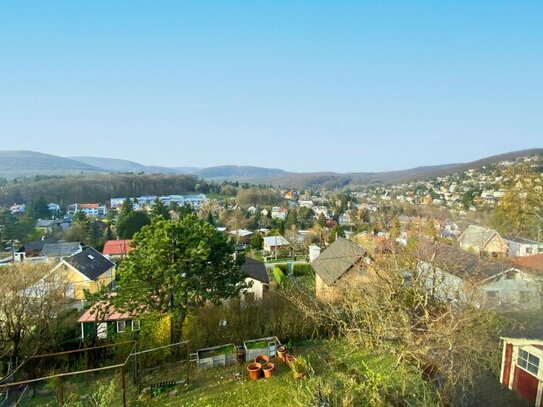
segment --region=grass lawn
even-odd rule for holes
[[[271,359],[277,370],[272,378],[261,378],[256,381],[249,380],[247,362],[230,366],[201,370],[191,367],[189,384],[171,387],[156,391],[153,398],[149,392],[139,400],[130,373],[126,373],[127,394],[130,406],[172,407],[176,406],[197,407],[239,407],[259,405],[278,406],[301,406],[315,405],[318,392],[328,397],[332,405],[341,405],[347,395],[355,394],[359,401],[366,393],[383,394],[382,400],[346,405],[358,405],[385,406],[387,401],[409,399],[413,392],[424,395],[425,404],[405,403],[401,405],[435,405],[435,394],[420,378],[420,372],[395,369],[395,359],[385,352],[379,354],[365,353],[336,341],[304,342],[289,350],[297,357],[304,357],[310,364],[310,370],[307,377],[295,380],[291,371],[282,361]],[[66,395],[71,394],[74,400],[80,400],[82,396],[95,394],[100,386],[104,387],[113,382],[115,387],[111,406],[123,406],[119,374],[109,374],[85,378],[79,377],[64,383]],[[143,388],[155,383],[172,380],[182,380],[186,378],[186,370],[180,366],[169,365],[145,372]],[[41,388],[34,400],[26,399],[22,405],[39,406],[56,405],[55,382]],[[372,387],[372,383],[378,383],[379,391]]]

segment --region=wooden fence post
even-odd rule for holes
[[[123,366],[121,369],[122,388],[123,392],[123,407],[127,407],[126,392],[125,374],[125,370]]]
[[[64,391],[62,382],[62,378],[59,376],[57,376],[57,383],[59,394],[59,403],[60,407],[63,407],[64,405]]]

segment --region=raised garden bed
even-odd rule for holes
[[[277,347],[281,345],[281,344],[277,337],[272,337],[260,338],[252,340],[244,341],[243,345],[245,353],[245,361],[253,361],[257,356],[261,355],[265,355],[271,357],[275,357],[276,355]]]
[[[233,344],[227,344],[214,347],[200,349],[195,353],[191,355],[191,360],[195,361],[199,369],[204,369],[227,365],[235,363],[237,360],[237,355],[236,346]]]

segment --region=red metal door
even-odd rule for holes
[[[530,405],[534,406],[536,401],[538,388],[538,379],[529,373],[517,367],[515,369],[515,375],[513,385],[513,389],[524,399],[530,403]]]

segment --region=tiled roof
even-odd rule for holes
[[[463,244],[482,249],[485,244],[498,233],[494,230],[474,225],[469,225],[467,229],[460,235],[459,241]]]
[[[125,255],[131,251],[132,249],[130,245],[131,240],[110,240],[105,243],[103,250],[103,255]]]
[[[507,260],[515,265],[528,268],[534,271],[543,272],[543,253],[532,255],[531,256],[515,257],[508,258]]]
[[[335,282],[361,259],[366,255],[366,251],[361,247],[355,243],[339,236],[329,247],[320,254],[318,258],[314,260],[311,264],[316,273],[328,286]]]

